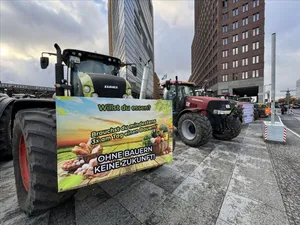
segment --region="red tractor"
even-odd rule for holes
[[[195,89],[196,89],[195,83],[178,81],[177,76],[175,81],[168,80],[165,82],[161,83],[163,90],[163,99],[169,100],[173,100],[173,124],[177,129],[182,140],[186,144],[194,147],[204,145],[210,140],[212,136],[221,140],[230,140],[237,137],[240,133],[241,129],[241,123],[238,117],[236,107],[232,107],[228,100],[213,97],[197,96]]]

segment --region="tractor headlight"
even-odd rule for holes
[[[98,97],[98,94],[96,93],[92,93],[92,95],[90,96],[94,97]]]
[[[88,86],[84,86],[83,91],[84,89],[85,94],[86,93],[90,92],[91,88]]]
[[[225,115],[230,114],[231,111],[229,110],[215,110],[214,109],[213,114],[221,115]]]

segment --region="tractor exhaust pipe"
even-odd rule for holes
[[[61,49],[57,43],[55,43],[54,46],[56,50],[57,54],[57,63],[55,65],[55,71],[56,79],[55,77],[56,87],[56,96],[63,96],[64,94],[64,89],[60,86],[63,82],[64,78],[64,74],[62,62],[62,58]]]
[[[141,89],[139,99],[144,99],[146,98],[147,88],[147,84],[149,72],[149,64],[151,60],[150,58],[145,65],[144,67],[142,81],[141,85]]]
[[[175,112],[177,109],[178,95],[178,76],[175,76]]]

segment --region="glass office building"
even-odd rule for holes
[[[132,86],[133,97],[138,98],[140,92],[144,66],[147,61],[151,59],[147,85],[147,98],[153,98],[153,85],[154,63],[154,47],[153,16],[153,11],[152,0],[135,1],[129,0],[108,0],[108,10],[109,32],[109,51],[111,56],[120,58],[123,62],[130,63],[136,63],[137,71],[137,76],[134,77],[131,70],[131,67],[123,68],[120,75],[128,80]]]

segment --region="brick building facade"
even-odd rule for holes
[[[265,0],[205,0],[201,1],[195,0],[195,32],[192,47],[192,74],[189,80],[196,83],[196,85],[201,86],[205,83],[218,94],[225,93],[230,93],[237,94],[241,96],[257,96],[258,92],[263,92],[264,72],[264,24]]]

